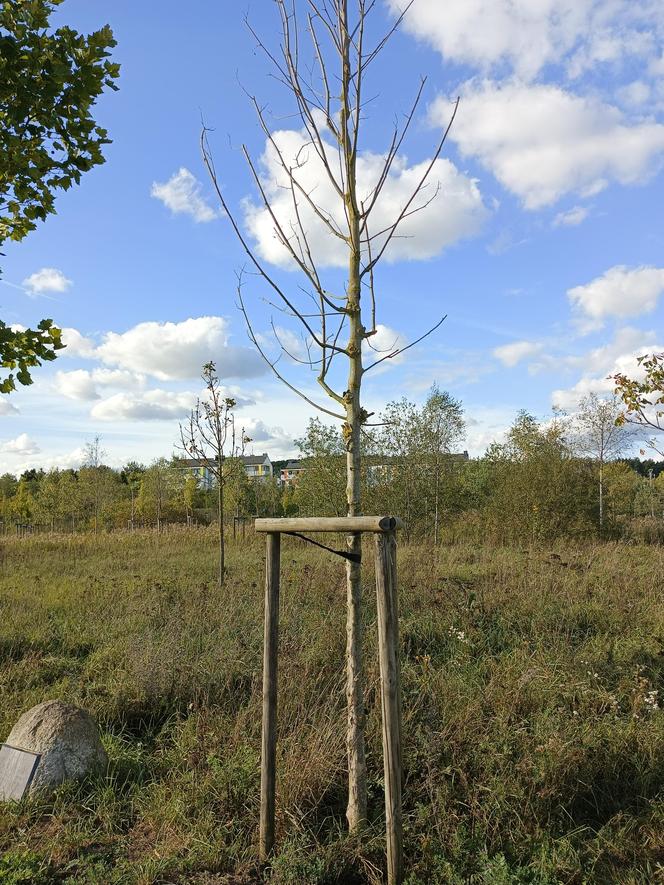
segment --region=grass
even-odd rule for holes
[[[0,554],[0,737],[4,738],[20,714],[36,703],[58,696],[88,708],[100,724],[111,764],[106,777],[62,787],[54,797],[0,807],[0,885],[97,885],[301,883],[377,883],[383,881],[382,767],[371,555],[365,565],[368,759],[371,821],[360,841],[345,835],[344,575],[342,562],[293,540],[283,540],[277,854],[269,871],[256,869],[261,695],[263,549],[259,539],[229,549],[230,574],[223,592],[214,585],[214,533],[203,529],[164,533],[4,540]],[[400,549],[400,569],[407,885],[474,883],[627,883],[664,882],[664,681],[664,550],[656,546],[606,545],[537,548],[411,547]]]

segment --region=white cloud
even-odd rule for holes
[[[427,187],[412,208],[435,196],[428,206],[406,218],[385,253],[386,261],[426,259],[438,255],[447,247],[461,239],[478,233],[488,215],[476,182],[464,175],[447,159],[438,159],[435,163]],[[288,178],[279,159],[278,150],[294,172],[297,182],[341,231],[345,226],[344,206],[325,173],[324,166],[305,133],[284,129],[273,134],[276,147],[268,142],[261,160],[262,184],[277,219],[296,251],[300,251],[293,230],[296,220]],[[394,223],[424,174],[428,161],[412,165],[402,156],[396,159],[373,211],[371,233],[378,234]],[[302,195],[298,195],[298,210],[316,265],[342,267],[347,264],[347,246],[329,231]],[[267,261],[286,268],[295,266],[277,234],[273,219],[263,206],[248,200],[245,204],[245,219],[260,254]],[[384,156],[364,152],[357,157],[358,194],[360,203],[369,201],[384,163]],[[334,169],[339,163],[334,147],[326,145],[329,164]],[[373,254],[377,253],[386,236],[378,237],[373,244]]]
[[[626,185],[643,182],[660,167],[664,156],[664,125],[648,119],[632,123],[617,108],[592,97],[580,97],[555,86],[471,81],[464,88],[459,112],[450,134],[464,156],[474,157],[497,178],[504,187],[519,197],[527,209],[537,209],[554,203],[566,194],[573,193],[589,196],[600,191],[612,180]],[[449,116],[449,100],[441,97],[431,106],[431,120],[440,126]]]
[[[101,386],[133,390],[145,386],[145,377],[136,373],[125,370],[113,370],[100,368],[92,371],[84,370],[76,370],[67,372],[61,371],[57,372],[55,378],[55,389],[61,394],[69,399],[89,401],[101,398],[96,387]]]
[[[533,356],[540,352],[542,347],[539,343],[522,340],[497,347],[493,350],[493,355],[503,363],[506,367],[513,367],[523,360]]]
[[[198,223],[210,222],[219,216],[218,214],[207,202],[201,191],[201,184],[187,168],[181,167],[166,183],[153,182],[151,190],[151,196],[162,201],[167,208],[174,214],[184,214],[189,215]]]
[[[404,335],[391,327],[378,323],[376,327],[376,334],[363,342],[363,358],[365,367],[383,358],[382,366],[386,367],[400,363],[405,355],[399,354],[386,360],[389,354],[406,346],[408,342]]]
[[[207,317],[189,318],[179,323],[167,322],[144,322],[121,334],[108,332],[95,354],[105,363],[148,375],[163,381],[196,378],[200,376],[204,364],[211,360],[215,362],[219,376],[223,378],[233,377],[250,378],[264,374],[266,367],[260,357],[252,348],[229,345],[228,322],[223,317]]]
[[[630,269],[624,266],[615,266],[587,284],[574,287],[568,291],[568,297],[573,306],[592,321],[599,322],[610,316],[623,317],[635,316],[654,310],[660,296],[664,291],[664,268],[644,267]]]
[[[0,396],[0,416],[5,416],[9,415],[18,414],[19,410],[10,402],[8,396]]]
[[[658,0],[571,0],[444,0],[416,0],[406,16],[405,27],[413,34],[438,50],[446,60],[473,65],[485,72],[493,68],[508,69],[525,79],[532,79],[550,64],[565,64],[570,76],[578,76],[587,69],[601,64],[614,65],[630,56],[638,58],[653,53],[658,43],[654,33],[664,27],[664,13]],[[393,13],[401,12],[407,0],[386,0]]]
[[[196,398],[196,394],[191,392],[177,392],[155,389],[140,393],[119,393],[98,402],[94,405],[90,413],[92,418],[105,421],[142,420],[177,420],[185,417],[194,405]]]
[[[624,372],[629,378],[643,378],[644,370],[638,363],[638,357],[648,353],[659,352],[664,349],[664,345],[658,344],[654,333],[626,327],[617,331],[613,341],[579,356],[570,356],[560,359],[560,364],[569,368],[579,368],[583,370],[583,374],[571,388],[555,390],[552,394],[552,404],[568,410],[573,411],[582,397],[593,392],[602,395],[613,393],[614,387],[613,375]]]
[[[90,338],[85,337],[77,330],[73,328],[62,328],[62,340],[66,348],[62,351],[62,355],[72,357],[90,358],[94,356],[96,345]]]
[[[67,372],[59,371],[56,373],[54,382],[56,391],[68,398],[78,400],[93,400],[99,397],[92,375],[89,371],[81,369]]]
[[[630,107],[645,105],[651,97],[652,93],[652,89],[650,85],[641,80],[636,80],[618,89],[617,94],[622,104],[629,108]]]
[[[5,442],[0,445],[0,451],[7,454],[26,456],[37,454],[41,451],[39,446],[25,433],[18,436],[14,439]]]
[[[552,224],[553,227],[568,226],[577,226],[583,222],[589,215],[589,208],[581,206],[576,206],[566,211],[556,214]]]
[[[36,296],[51,292],[60,293],[66,292],[72,286],[72,281],[65,276],[62,271],[55,268],[43,268],[35,272],[23,280],[22,284],[29,295]]]

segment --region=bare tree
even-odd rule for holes
[[[573,420],[574,448],[580,455],[590,458],[598,465],[599,519],[600,533],[604,527],[604,469],[607,462],[622,455],[635,436],[635,429],[619,422],[622,410],[617,397],[600,398],[596,393],[592,392],[581,399],[578,410]]]
[[[237,455],[233,409],[236,404],[235,399],[225,396],[221,387],[214,361],[204,364],[202,376],[206,386],[206,396],[204,400],[198,399],[185,426],[180,425],[181,448],[191,457],[196,459],[216,479],[217,495],[218,545],[218,584],[223,585],[225,574],[224,490],[226,475],[226,448],[230,438],[232,456]],[[241,446],[249,440],[242,434]]]
[[[439,327],[444,318],[413,342],[379,351],[374,345],[377,327],[376,270],[404,222],[433,202],[441,187],[433,177],[459,102],[453,104],[447,129],[441,133],[411,192],[387,222],[375,211],[422,101],[426,80],[419,81],[412,103],[401,120],[397,118],[377,176],[370,182],[358,180],[358,158],[363,147],[362,135],[368,107],[374,96],[367,94],[366,79],[371,67],[400,25],[411,4],[377,37],[373,19],[382,7],[374,0],[273,0],[280,22],[280,45],[274,51],[249,24],[250,31],[291,100],[305,142],[293,155],[270,122],[270,114],[254,95],[249,95],[267,146],[280,172],[280,193],[288,193],[288,212],[276,205],[248,147],[242,149],[266,219],[286,260],[301,273],[298,285],[283,286],[245,234],[239,218],[225,196],[204,128],[201,137],[203,157],[220,201],[247,256],[249,265],[238,276],[238,297],[251,340],[276,375],[290,389],[320,411],[341,421],[346,453],[346,505],[348,517],[361,514],[360,471],[362,433],[371,416],[363,407],[360,394],[363,376],[378,365],[404,352]],[[349,790],[347,813],[350,831],[357,831],[366,820],[366,779],[361,621],[360,534],[351,534],[346,541],[355,561],[347,561],[347,630],[346,677]],[[299,323],[302,346],[297,353],[272,319],[271,323],[279,353],[275,358],[251,321],[243,290],[248,270],[272,291],[268,303],[288,321]],[[339,293],[337,276],[326,282],[321,271],[324,263],[313,242],[313,231],[323,232],[346,259],[344,289]],[[329,402],[323,405],[289,379],[280,361],[283,355],[310,368]],[[338,383],[337,358],[345,361],[345,382]],[[313,167],[317,185],[306,183]],[[363,362],[363,351],[372,354],[367,366]]]

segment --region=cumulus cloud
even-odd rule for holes
[[[567,226],[565,227],[577,226],[583,222],[588,216],[590,210],[586,207],[580,206],[576,206],[568,210],[557,214],[554,219],[552,225],[554,227]]]
[[[56,391],[70,399],[88,401],[99,399],[98,386],[126,389],[134,389],[143,387],[145,383],[145,377],[136,373],[125,370],[113,370],[100,368],[92,371],[85,370],[61,371],[56,373],[54,384]]]
[[[29,295],[36,296],[48,293],[64,293],[71,287],[72,281],[65,276],[63,272],[55,268],[51,268],[45,267],[27,277],[23,280],[22,285]]]
[[[628,327],[617,330],[613,340],[582,355],[564,357],[559,362],[562,367],[582,369],[583,374],[571,388],[555,390],[552,394],[552,404],[571,411],[576,408],[581,398],[592,392],[602,395],[611,394],[614,389],[613,375],[624,372],[629,378],[642,378],[645,370],[638,363],[638,358],[645,354],[664,350],[664,345],[657,342],[655,334]]]
[[[378,323],[376,327],[376,334],[363,342],[363,358],[365,367],[380,360],[397,350],[404,348],[408,343],[406,337],[398,331],[386,325]],[[380,365],[384,367],[397,364],[403,360],[405,354],[398,354],[397,356],[387,359]]]
[[[608,317],[623,317],[635,316],[653,311],[657,305],[659,298],[664,291],[664,268],[649,267],[645,266],[631,269],[624,266],[615,266],[587,284],[569,289],[567,295],[572,305],[592,321],[600,323]]]
[[[497,347],[493,351],[493,355],[503,363],[507,367],[513,367],[523,360],[538,354],[542,350],[542,345],[536,342],[521,340]]]
[[[212,221],[218,217],[218,213],[207,202],[201,191],[201,184],[187,168],[181,167],[166,183],[153,182],[151,190],[151,196],[159,200],[174,214],[185,214],[191,216],[198,224]]]
[[[474,157],[529,209],[534,210],[554,203],[566,194],[573,193],[588,196],[601,191],[612,180],[626,185],[643,182],[660,167],[664,156],[664,125],[648,119],[630,123],[619,109],[592,97],[580,97],[553,85],[527,85],[516,82],[470,81],[463,90],[461,107],[450,134],[464,156]],[[449,117],[449,101],[441,96],[431,106],[431,120],[439,126]]]
[[[601,64],[616,64],[628,56],[651,55],[659,44],[654,35],[657,29],[664,29],[664,14],[660,3],[651,0],[635,3],[631,0],[535,0],[446,0],[442,2],[415,0],[406,17],[405,26],[415,36],[425,41],[441,53],[445,59],[472,65],[484,71],[505,67],[524,79],[533,79],[547,64],[564,64],[570,76],[578,76],[587,68]],[[405,8],[408,0],[386,0],[395,15]]]
[[[118,393],[96,403],[91,410],[91,417],[102,421],[145,420],[175,420],[183,418],[189,413],[196,400],[196,394],[191,392],[175,392],[158,389],[154,389],[140,393]]]
[[[6,416],[20,413],[19,410],[9,401],[8,397],[4,396],[0,396],[0,416]]]
[[[0,445],[0,451],[7,454],[26,456],[37,454],[41,451],[39,446],[25,432],[15,438],[5,442]]]
[[[392,240],[385,254],[386,261],[425,259],[438,255],[447,247],[461,239],[478,233],[488,215],[476,181],[465,176],[448,159],[437,159],[426,188],[412,209],[433,198],[428,206],[406,218],[399,228],[399,237]],[[279,159],[279,152],[290,167],[302,191],[310,194],[321,211],[341,230],[345,228],[344,205],[326,175],[323,164],[306,135],[300,131],[284,130],[274,133],[274,145],[268,142],[261,159],[262,184],[279,224],[298,252],[300,248],[293,233],[297,220],[288,178]],[[397,158],[373,210],[371,233],[378,235],[395,222],[426,170],[428,161],[412,165],[402,156]],[[344,267],[347,262],[347,246],[330,232],[303,196],[298,194],[298,213],[316,263],[321,267]],[[274,220],[263,206],[248,200],[245,205],[245,219],[261,257],[273,264],[288,268],[295,266],[276,232]],[[364,153],[358,156],[357,174],[360,203],[368,201],[379,178],[384,161],[383,155]],[[330,166],[334,169],[338,164],[335,148],[326,144]],[[386,238],[384,234],[373,242],[374,255]]]
[[[257,377],[266,371],[265,365],[258,354],[251,348],[235,346],[229,343],[228,321],[221,317],[208,316],[188,319],[178,323],[168,322],[144,322],[120,334],[112,332],[107,332],[102,343],[95,353],[104,363],[148,375],[162,381],[180,379],[189,379],[199,377],[204,364],[211,360],[215,362],[219,376],[245,378]]]
[[[61,352],[65,356],[87,358],[94,357],[96,347],[95,343],[91,339],[84,336],[77,330],[73,328],[62,328],[62,341],[65,345],[65,349]]]

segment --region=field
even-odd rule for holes
[[[664,710],[664,548],[610,544],[538,548],[408,547],[399,551],[403,696],[404,700],[405,842],[409,885],[436,883],[664,883]],[[230,574],[223,592],[214,585],[214,533],[206,529],[174,532],[4,540],[0,554],[0,739],[25,709],[48,698],[65,698],[88,708],[99,721],[111,762],[107,777],[63,788],[53,798],[0,808],[0,884],[191,883],[213,885],[263,882],[256,866],[260,733],[263,549],[259,538],[229,549]],[[366,556],[366,661],[371,824],[359,842],[345,835],[343,652],[344,648],[344,574],[342,561],[285,538],[283,561],[277,857],[264,879],[276,883],[379,883],[383,868],[382,771],[371,557]]]

